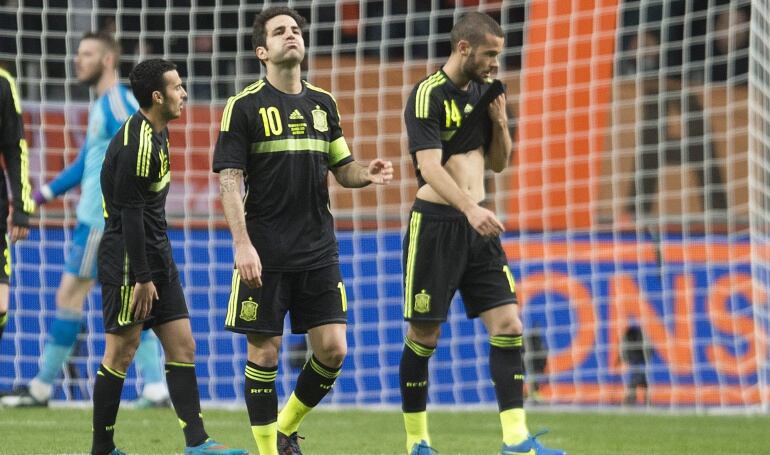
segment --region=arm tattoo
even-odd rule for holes
[[[220,196],[226,221],[230,227],[233,238],[236,243],[249,242],[246,228],[243,205],[241,198],[240,190],[243,179],[243,170],[229,168],[220,171]]]
[[[243,178],[243,171],[239,169],[225,169],[220,172],[220,195],[225,193],[236,192],[240,192],[240,184]]]

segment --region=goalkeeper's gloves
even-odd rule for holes
[[[45,185],[40,188],[34,191],[32,197],[38,207],[53,199],[55,197],[53,193],[48,185]]]

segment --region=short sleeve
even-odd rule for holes
[[[219,136],[214,150],[212,168],[213,172],[219,172],[224,169],[237,169],[246,170],[250,148],[250,140],[248,115],[244,107],[244,101],[238,102],[231,96],[223,112]]]
[[[354,161],[351,153],[344,137],[345,136],[340,136],[339,138],[331,142],[329,148],[329,166],[334,167],[339,167]]]
[[[417,89],[415,89],[409,97],[404,113],[404,118],[408,139],[409,151],[413,154],[421,150],[432,149],[441,149],[442,146],[439,121],[442,114],[442,110],[437,97],[433,96],[429,96],[427,107],[422,104],[418,106],[415,100]]]
[[[329,102],[331,106],[329,110],[330,116],[331,118],[329,124],[330,132],[330,141],[334,142],[344,136],[343,131],[341,125],[341,118],[338,106],[336,101],[333,97],[329,96]]]

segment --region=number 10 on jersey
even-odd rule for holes
[[[266,137],[280,135],[282,132],[282,124],[279,112],[277,108],[273,106],[268,107],[261,107],[258,112],[261,117],[264,128],[264,133]]]

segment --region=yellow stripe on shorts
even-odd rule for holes
[[[410,233],[409,244],[407,255],[406,271],[405,278],[405,294],[404,317],[411,317],[412,313],[414,292],[413,294],[413,278],[417,252],[419,231],[422,214],[419,212],[413,212],[411,216],[409,229]]]
[[[226,318],[225,325],[231,327],[235,326],[235,322],[237,311],[237,304],[240,285],[241,280],[239,272],[237,268],[233,269],[233,274],[231,284],[231,289],[230,298],[228,304],[228,308]]]

